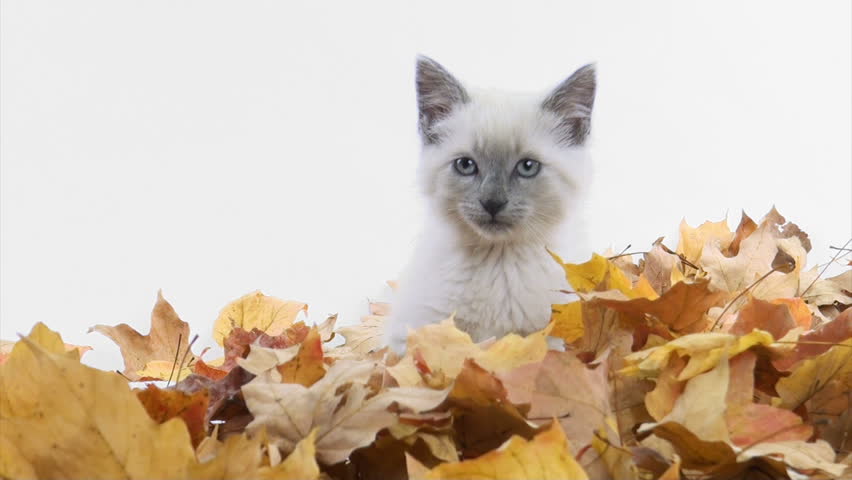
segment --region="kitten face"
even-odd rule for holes
[[[594,72],[592,67],[584,67],[545,97],[468,90],[439,65],[429,59],[419,58],[417,80],[423,150],[420,168],[421,186],[437,211],[473,240],[486,242],[537,241],[544,243],[545,239],[575,205],[580,190],[589,175],[583,144],[586,139],[594,94]]]

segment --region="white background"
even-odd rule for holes
[[[407,259],[422,215],[413,183],[418,147],[413,85],[414,55],[419,52],[432,56],[470,84],[519,90],[548,89],[587,61],[598,62],[599,87],[593,123],[593,150],[597,171],[589,234],[596,249],[643,249],[660,234],[674,248],[677,224],[683,216],[692,224],[728,216],[735,227],[741,207],[758,219],[774,204],[813,237],[812,263],[823,263],[850,235],[851,2],[683,2],[375,2],[67,1],[3,0],[0,100],[0,337],[11,340],[40,320],[60,331],[68,342],[95,346],[86,362],[105,368],[121,368],[118,349],[103,336],[84,333],[90,324],[127,322],[145,332],[158,288],[209,345],[212,322],[225,303],[253,290],[310,303],[312,321],[338,311],[343,322],[352,322],[366,310],[366,299],[386,296],[383,281],[395,278]]]

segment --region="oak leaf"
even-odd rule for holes
[[[123,323],[115,326],[97,325],[90,328],[89,332],[95,331],[108,337],[119,345],[125,366],[124,375],[131,380],[139,380],[141,377],[138,372],[144,369],[149,362],[160,360],[173,363],[175,358],[181,358],[187,349],[190,331],[187,323],[181,320],[173,308],[164,298],[160,290],[157,295],[157,299],[151,315],[151,324],[150,331],[147,335],[143,335],[128,325]],[[190,352],[186,357],[187,362],[192,361],[194,357]]]
[[[299,313],[308,311],[307,304],[294,301],[287,301],[265,295],[258,291],[246,295],[230,303],[224,307],[214,324],[213,338],[220,345],[224,345],[224,341],[236,326],[248,331],[256,328],[271,336],[281,335],[287,327],[293,324]]]

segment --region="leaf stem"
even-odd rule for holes
[[[762,281],[774,272],[778,271],[778,267],[773,267],[770,271],[765,274],[758,279],[737,295],[725,308],[716,320],[710,330],[711,332],[715,330],[724,315],[731,307],[735,303],[748,292],[756,285]]]
[[[179,333],[178,344],[175,353],[175,357],[173,361],[172,369],[170,373],[169,377],[167,381],[166,387],[167,389],[174,373],[175,367],[177,363],[178,357],[180,352],[180,348],[182,341],[182,333]]]
[[[801,293],[800,297],[804,297],[807,292],[813,287],[817,280],[819,280],[828,268],[840,255],[842,251],[846,250],[846,248],[852,241],[851,237],[842,247],[838,249],[837,253],[832,257],[830,261],[826,263],[826,264],[817,276],[805,290]]]

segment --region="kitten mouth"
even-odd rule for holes
[[[511,224],[494,219],[491,219],[486,221],[478,223],[478,227],[484,232],[490,234],[496,234],[506,232],[510,230],[512,226]]]

